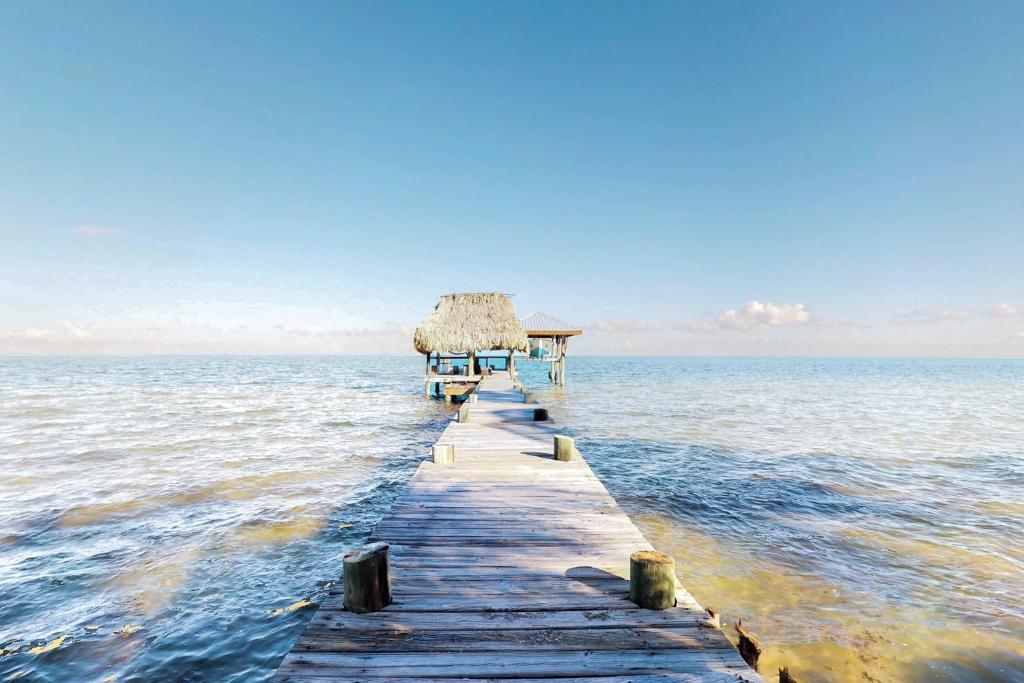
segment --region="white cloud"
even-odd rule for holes
[[[1000,303],[991,307],[990,312],[992,316],[1003,318],[1014,317],[1020,315],[1021,311],[1016,307],[1008,303]]]
[[[27,327],[19,330],[8,330],[0,331],[0,340],[20,342],[34,342],[43,341],[54,338],[56,334],[53,330],[40,328]]]
[[[29,327],[12,330],[0,330],[0,353],[29,353],[46,349],[66,349],[70,350],[92,339],[92,335],[87,329],[68,320],[60,320],[52,327],[47,328]]]
[[[62,320],[61,325],[62,329],[65,334],[72,339],[81,340],[90,339],[92,336],[90,332],[84,328],[79,326],[68,320]]]
[[[72,227],[70,232],[75,235],[87,238],[97,238],[104,239],[124,235],[123,231],[117,229],[100,227],[93,225],[84,224]]]
[[[787,303],[777,304],[752,300],[739,309],[728,309],[712,321],[699,321],[686,326],[690,331],[710,333],[722,330],[747,330],[762,328],[803,325],[811,321],[812,315],[804,303]]]
[[[414,328],[396,323],[386,323],[379,327],[362,327],[322,329],[304,328],[294,328],[281,325],[273,326],[278,330],[291,337],[308,338],[327,340],[334,340],[368,338],[378,338],[398,336],[407,337],[411,340]]]
[[[960,308],[950,309],[928,308],[897,315],[892,318],[892,323],[903,325],[929,324],[947,321],[957,321],[966,320],[974,317],[974,313],[968,309]]]
[[[657,330],[657,328],[652,325],[630,319],[608,319],[595,321],[583,327],[588,330],[607,333],[632,333]]]

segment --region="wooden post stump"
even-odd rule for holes
[[[676,606],[675,590],[675,563],[673,558],[667,554],[655,551],[637,551],[630,555],[630,600],[642,608],[661,610]]]
[[[734,625],[738,638],[737,649],[744,660],[753,670],[758,671],[758,663],[762,650],[758,640],[743,627],[741,619],[737,619]]]
[[[468,403],[463,403],[460,407],[458,413],[458,422],[463,423],[468,423],[470,415],[470,407]]]
[[[447,465],[454,464],[454,448],[453,444],[436,444],[432,446],[432,451],[433,463],[441,465]]]
[[[554,455],[556,460],[566,462],[574,460],[578,458],[578,452],[575,448],[574,441],[571,437],[558,435],[554,436]]]
[[[469,397],[469,404],[472,405],[476,405],[478,401],[478,394],[474,393],[472,393]]]
[[[390,604],[392,600],[389,575],[388,560],[389,547],[387,543],[378,542],[362,546],[345,554],[343,560],[344,605],[346,610],[360,614],[378,611]]]
[[[534,421],[545,421],[549,420],[549,416],[547,408],[535,408],[533,412],[533,417]]]

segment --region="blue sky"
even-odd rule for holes
[[[411,329],[446,291],[508,291],[523,315],[538,309],[587,327],[577,346],[583,353],[1024,355],[1024,5],[1018,2],[396,3],[29,3],[0,2],[0,353],[410,353]]]

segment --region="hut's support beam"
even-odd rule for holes
[[[563,337],[562,344],[560,380],[561,386],[565,386],[567,357],[567,351],[568,337]]]

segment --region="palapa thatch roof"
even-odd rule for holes
[[[525,329],[515,313],[513,305],[503,293],[453,293],[444,295],[434,311],[416,328],[413,341],[415,349],[420,353],[443,352],[455,353],[501,349],[527,351],[528,343]]]

